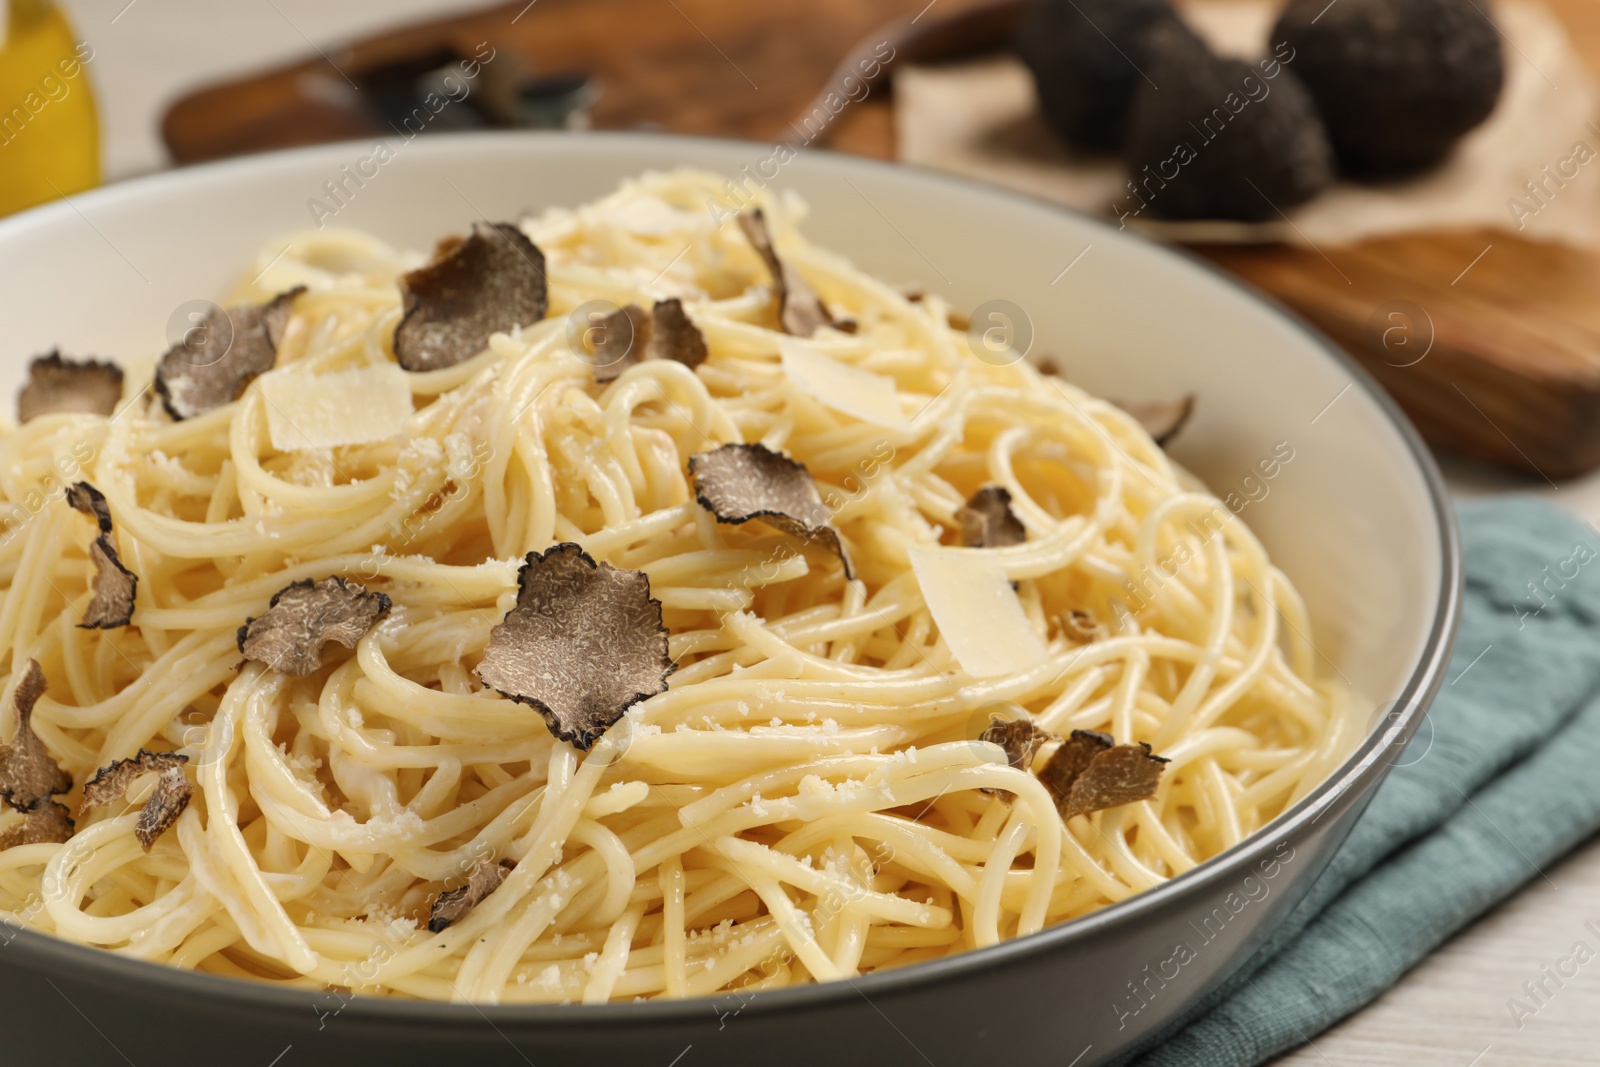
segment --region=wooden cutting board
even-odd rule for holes
[[[1317,325],[1359,359],[1400,403],[1430,443],[1438,448],[1552,481],[1577,476],[1600,466],[1600,255],[1593,251],[1532,243],[1503,232],[1466,232],[1368,241],[1345,249],[1324,248],[1327,258],[1306,249],[1213,246],[1196,250],[1277,297]]]
[[[646,128],[772,141],[805,139],[795,122],[862,57],[892,45],[897,61],[932,62],[1000,45],[1016,12],[1014,0],[526,0],[518,1],[324,50],[301,63],[196,91],[172,105],[162,127],[170,152],[181,163],[293,145],[388,134],[350,89],[368,70],[444,47],[469,55],[485,41],[536,72],[585,71],[604,87],[591,113],[596,128]],[[1391,391],[1431,443],[1454,453],[1551,481],[1600,468],[1600,251],[1541,245],[1498,231],[1404,235],[1319,251],[1274,245],[1198,247],[1194,250],[1285,302],[1346,347]],[[892,99],[881,90],[845,108],[813,144],[881,158],[894,157]],[[1591,65],[1600,65],[1600,5],[1591,0],[1548,0]]]

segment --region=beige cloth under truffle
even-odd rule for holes
[[[1275,223],[1167,222],[1128,218],[1128,227],[1179,240],[1242,242],[1277,240],[1306,244],[1337,244],[1406,231],[1489,227],[1520,232],[1526,237],[1588,245],[1600,240],[1600,122],[1596,121],[1596,85],[1559,21],[1540,4],[1502,3],[1494,10],[1506,44],[1506,84],[1498,107],[1485,123],[1467,135],[1444,165],[1418,178],[1387,184],[1340,183]],[[900,68],[895,75],[897,137],[901,159],[1003,185],[1095,214],[1115,218],[1114,203],[1127,210],[1126,170],[1119,160],[1075,155],[1047,130],[1037,112],[1030,75],[1017,59],[1003,54],[957,65]],[[1226,0],[1186,8],[1185,18],[1219,51],[1251,61],[1269,53],[1268,37],[1280,4]]]

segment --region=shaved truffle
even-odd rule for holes
[[[1065,809],[1068,814],[1085,814],[1154,797],[1167,759],[1152,754],[1150,745],[1142,743],[1118,745],[1096,756],[1087,769],[1072,784]]]
[[[1097,755],[1114,747],[1115,742],[1111,735],[1096,731],[1074,730],[1039,771],[1039,778],[1061,805],[1066,799],[1073,783],[1083,772]]]
[[[630,304],[593,322],[599,331],[592,350],[596,381],[604,383],[613,380],[629,367],[646,360],[670,359],[694,369],[708,356],[708,347],[704,336],[685,313],[680,298],[656,302],[648,316],[639,305]]]
[[[738,525],[758,518],[795,537],[823,545],[840,558],[847,578],[853,578],[853,567],[840,536],[831,521],[831,514],[804,465],[759,444],[726,444],[711,452],[692,455],[689,462],[699,503],[722,523]]]
[[[68,808],[52,800],[41,800],[32,808],[23,813],[23,819],[0,834],[0,851],[23,845],[42,843],[64,843],[72,837],[75,827]]]
[[[0,795],[8,805],[23,814],[24,818],[0,835],[0,850],[26,844],[66,842],[75,832],[69,809],[50,798],[71,789],[72,779],[54,760],[31,726],[33,706],[46,689],[46,681],[38,661],[29,658],[15,687],[14,700],[16,715],[14,736],[9,744],[0,745]]]
[[[516,225],[508,223],[476,224],[471,235],[452,244],[441,242],[438,258],[402,277],[399,284],[404,312],[394,334],[394,354],[402,367],[411,371],[431,371],[451,367],[483,352],[491,335],[543,320],[549,303],[544,255]]]
[[[1036,727],[1030,718],[1007,719],[995,714],[990,725],[981,736],[981,740],[999,745],[1005,751],[1010,767],[1028,770],[1036,753],[1045,742],[1057,739],[1056,735]]]
[[[128,625],[134,608],[138,577],[123,565],[117,552],[103,533],[90,545],[89,555],[96,569],[91,598],[82,620],[78,625],[82,628],[112,629]]]
[[[136,779],[145,774],[165,772],[172,769],[181,769],[188,761],[188,757],[179,753],[159,752],[142,749],[135,758],[117,760],[98,770],[84,787],[82,805],[85,809],[110,803],[123,795]]]
[[[773,246],[771,236],[762,209],[756,208],[741,213],[737,216],[740,227],[755,250],[765,263],[772,277],[779,310],[779,318],[784,331],[795,336],[811,337],[819,327],[832,324],[833,318],[819,297],[796,268],[780,259]]]
[[[72,786],[72,779],[54,760],[31,726],[33,707],[47,687],[42,669],[36,660],[29,659],[23,667],[14,692],[15,732],[10,744],[0,745],[0,796],[12,807],[20,811],[28,812],[53,795],[67,792]]]
[[[187,807],[193,793],[193,787],[181,769],[174,767],[162,772],[152,793],[141,810],[134,832],[143,849],[148,853],[157,838],[174,823]]]
[[[1023,543],[1026,539],[1026,530],[1011,509],[1011,495],[1006,488],[999,486],[988,486],[977,491],[957,514],[961,527],[963,544],[970,547],[997,548]]]
[[[708,347],[704,335],[688,316],[680,299],[676,297],[654,303],[652,311],[652,330],[647,358],[671,359],[693,369],[699,366],[708,356]]]
[[[439,933],[462,919],[479,903],[498,889],[513,868],[488,860],[479,860],[468,874],[466,883],[455,889],[440,893],[432,904],[428,925],[429,932]]]
[[[95,519],[100,532],[108,535],[114,528],[105,496],[89,483],[81,481],[68,487],[65,491],[67,502],[76,510]]]
[[[82,809],[110,803],[124,795],[136,779],[152,772],[159,775],[156,787],[143,806],[135,826],[135,836],[147,853],[156,839],[176,821],[189,804],[194,789],[182,770],[189,757],[176,753],[158,753],[142,749],[135,758],[116,761],[99,770],[84,787]]]
[[[597,562],[577,545],[566,541],[541,553],[530,552],[519,570],[517,602],[492,632],[477,673],[482,682],[509,698],[538,709],[554,736],[586,752],[632,705],[662,692],[676,664],[670,657],[660,601],[651,598],[647,575]]]
[[[1006,754],[1009,766],[1028,772],[1039,749],[1048,741],[1057,740],[1057,736],[1036,726],[1030,718],[1024,716],[1013,719],[1009,719],[997,714],[991,717],[991,723],[980,736],[980,740],[998,745]],[[990,794],[1007,795],[1005,791],[983,787],[981,791]]]
[[[1039,777],[1056,799],[1058,808],[1064,818],[1148,799],[1154,796],[1167,759],[1153,755],[1147,743],[1116,745],[1109,734],[1079,730],[1072,733],[1041,770]]]
[[[66,489],[66,499],[73,508],[96,520],[99,534],[89,547],[89,556],[95,567],[91,598],[79,627],[108,629],[129,625],[134,607],[138,580],[136,575],[124,566],[111,539],[113,527],[108,505],[103,495],[88,482],[78,482]]]
[[[609,314],[590,318],[595,329],[592,359],[595,366],[595,377],[597,382],[607,382],[615,379],[625,370],[646,358],[645,351],[651,337],[651,319],[639,305],[631,303]]]
[[[247,619],[237,632],[238,651],[248,660],[259,661],[283,674],[304,678],[322,667],[322,649],[330,640],[353,649],[367,632],[390,611],[391,599],[383,593],[368,591],[363,585],[335,576],[316,582],[308,578],[292,583],[274,595],[265,614]]]
[[[235,401],[252,380],[275,366],[277,349],[290,318],[294,299],[306,290],[302,285],[279,295],[263,305],[213,309],[200,326],[186,333],[183,339],[168,350],[157,364],[154,384],[166,411],[176,420],[191,418]]]
[[[77,361],[62,357],[58,349],[35,359],[30,364],[28,381],[19,393],[17,401],[18,421],[22,424],[42,415],[60,413],[74,413],[111,416],[123,393],[123,371],[113,363],[94,360]]]
[[[1134,418],[1159,446],[1165,446],[1183,429],[1193,413],[1196,401],[1196,394],[1190,393],[1177,400],[1134,403],[1118,403],[1118,407]]]

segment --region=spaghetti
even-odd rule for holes
[[[1119,409],[1017,359],[978,358],[938,297],[907,296],[802,239],[797,201],[763,198],[778,253],[814,289],[834,322],[801,341],[783,332],[768,263],[718,200],[716,177],[649,174],[596,203],[521,224],[544,257],[550,310],[457,365],[409,374],[400,431],[364,444],[274,444],[298,413],[279,376],[389,371],[402,305],[396,279],[425,260],[352,232],[311,232],[262,250],[234,299],[256,305],[299,286],[270,371],[227,405],[175,422],[131,370],[120,413],[40,415],[4,436],[0,480],[9,525],[0,553],[0,642],[12,651],[6,706],[30,657],[50,681],[31,726],[77,786],[142,749],[186,755],[193,800],[146,852],[134,832],[151,783],[92,809],[65,795],[78,824],[69,841],[20,844],[0,853],[0,904],[18,921],[63,938],[183,968],[310,988],[476,1002],[589,1002],[778,987],[897,967],[1016,937],[1111,904],[1189,869],[1256,831],[1325,776],[1351,744],[1345,696],[1316,672],[1304,605],[1249,530]],[[677,670],[585,751],[556,739],[538,712],[481,684],[476,673],[493,629],[514,605],[522,557],[570,541],[595,561],[648,576]],[[1065,818],[1041,778],[980,737],[1000,707],[1057,736],[1086,729],[1149,745],[1167,760],[1154,797]],[[384,592],[392,606],[347,652],[334,648],[303,678],[239,657],[239,628],[291,583],[338,577]],[[767,522],[721,523],[697,501],[688,461],[734,442],[758,443],[805,466],[828,509],[839,551]],[[996,566],[1038,653],[1022,667],[995,672],[954,652],[956,619],[931,609],[918,579],[930,551]],[[678,298],[706,343],[703,363],[646,358],[602,383],[584,330],[592,310]],[[139,579],[130,626],[80,628],[93,576],[90,524],[61,497],[79,479],[103,492],[122,564]],[[1002,487],[1023,537],[995,547],[955,549],[964,501]],[[890,383],[886,415],[827,389],[840,367],[846,381]],[[331,394],[341,418],[363,419],[364,395]],[[448,894],[453,922],[430,932],[429,913]]]

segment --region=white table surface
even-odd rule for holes
[[[1404,1064],[1498,1067],[1600,1062],[1600,957],[1586,965],[1518,1027],[1507,1001],[1525,996],[1523,982],[1540,979],[1540,968],[1569,954],[1580,939],[1600,952],[1600,940],[1583,927],[1592,920],[1600,928],[1600,841],[1591,841],[1454,939],[1371,1006],[1281,1060],[1294,1065]],[[97,50],[89,69],[101,107],[108,181],[149,172],[169,165],[157,129],[166,104],[194,86],[302,57],[313,45],[327,45],[388,25],[483,4],[468,0],[61,0],[79,31]],[[1445,464],[1453,488],[1461,495],[1523,491],[1552,499],[1600,527],[1600,475],[1562,484],[1509,478],[1460,464]]]

